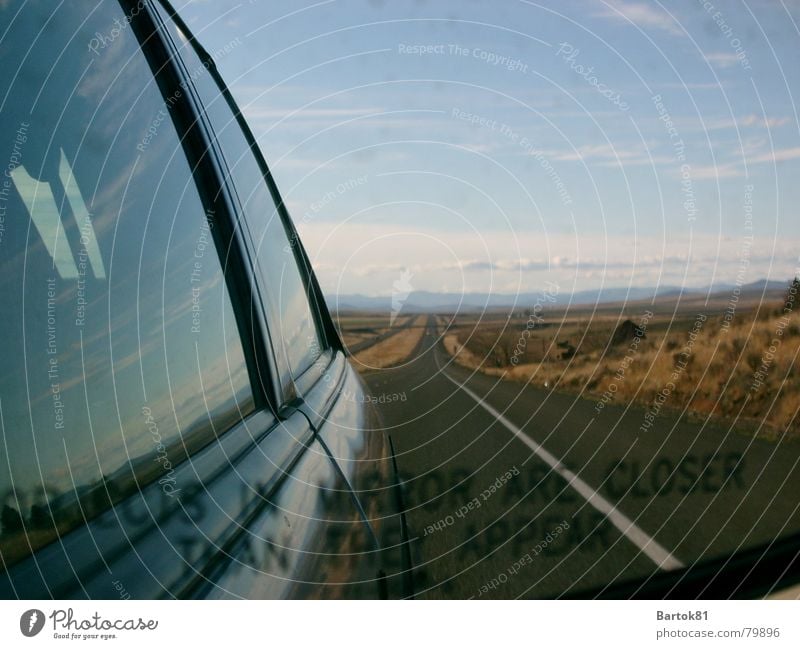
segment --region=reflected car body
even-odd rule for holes
[[[411,564],[392,449],[359,377],[349,364],[305,252],[255,140],[213,64],[168,3],[103,1],[52,8],[47,2],[12,2],[0,8],[8,28],[0,53],[16,74],[7,82],[0,111],[4,150],[12,153],[7,166],[0,259],[4,277],[0,292],[10,329],[1,357],[0,403],[7,460],[0,472],[0,595],[5,598],[222,598],[386,598],[412,595]]]

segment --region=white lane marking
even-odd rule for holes
[[[451,377],[440,368],[441,373],[465,392],[499,422],[530,448],[534,453],[560,475],[592,506],[607,517],[614,526],[660,568],[664,570],[682,569],[685,565],[645,532],[588,484],[567,468],[561,461],[539,444],[466,386]]]

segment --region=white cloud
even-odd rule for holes
[[[596,166],[616,168],[637,167],[655,165],[675,165],[675,160],[674,156],[656,154],[653,150],[649,150],[644,146],[628,145],[616,147],[610,144],[603,145],[583,145],[572,151],[564,150],[553,150],[543,151],[544,155],[554,160],[567,162],[574,161],[592,162]]]
[[[585,145],[578,147],[575,151],[561,152],[553,152],[552,157],[557,160],[566,161],[577,161],[589,159],[617,159],[632,158],[641,156],[641,151],[616,147],[610,144],[603,144],[601,145]]]
[[[598,166],[620,168],[656,165],[654,166],[665,165],[676,165],[675,157],[662,155],[650,155],[652,156],[631,157],[618,160],[609,160],[596,163]]]
[[[743,126],[757,126],[759,127],[763,126],[767,128],[773,128],[787,124],[791,121],[788,117],[775,118],[765,117],[753,114],[740,118],[739,123]]]
[[[727,178],[741,177],[745,175],[743,170],[737,164],[731,163],[722,163],[722,164],[702,166],[691,166],[691,177],[695,180],[717,180]],[[676,175],[680,176],[680,171],[676,171]]]
[[[800,158],[800,147],[791,147],[793,148],[776,149],[752,156],[748,158],[748,163],[766,163],[779,162],[797,159]]]
[[[245,115],[248,119],[273,118],[278,120],[289,117],[295,118],[344,117],[348,117],[374,114],[378,114],[386,110],[378,107],[350,108],[295,108],[277,109],[272,108],[268,109],[251,105],[244,108]]]
[[[606,5],[602,10],[595,14],[596,16],[633,24],[643,28],[659,29],[675,36],[685,36],[684,32],[678,23],[664,11],[651,4],[641,2],[625,2],[617,0]]]
[[[575,234],[523,231],[458,232],[424,228],[412,228],[402,224],[355,224],[311,223],[299,225],[302,238],[326,292],[388,295],[399,270],[407,269],[414,273],[416,289],[442,292],[446,286],[453,292],[469,289],[484,292],[523,292],[550,279],[568,287],[574,283],[579,289],[596,287],[602,284],[652,286],[659,282],[680,284],[685,274],[688,287],[708,284],[713,273],[719,282],[734,281],[740,266],[742,239],[736,236],[722,237],[714,233],[653,236],[587,233]],[[754,281],[768,275],[778,278],[793,273],[800,239],[758,237],[749,248],[750,260],[745,281]]]
[[[723,69],[735,66],[735,65],[739,64],[739,60],[735,53],[721,52],[723,53],[708,53],[704,54],[704,57],[708,63],[715,67]]]
[[[307,159],[296,156],[276,158],[270,165],[273,170],[278,169],[317,170],[324,168],[328,170],[338,166],[336,162],[320,159]]]
[[[718,130],[738,128],[764,128],[771,129],[780,127],[790,123],[789,117],[766,117],[754,114],[750,114],[737,118],[724,118],[707,120],[704,125],[706,130]]]
[[[675,89],[682,90],[680,89],[695,90],[718,90],[722,89],[722,84],[714,82],[708,83],[682,82],[666,82],[668,83],[654,84],[653,88],[664,89]]]

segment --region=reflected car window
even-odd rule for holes
[[[226,99],[220,92],[206,66],[200,59],[186,37],[168,16],[163,16],[187,69],[187,74],[196,88],[226,159],[236,190],[243,205],[247,225],[255,242],[263,289],[268,304],[273,341],[279,364],[283,366],[296,378],[305,372],[320,356],[324,346],[310,305],[309,294],[299,266],[301,262],[294,239],[289,235],[273,200],[258,163]]]
[[[0,4],[1,24],[14,24],[0,43],[0,56],[6,71],[0,91],[0,152],[4,161],[0,187],[0,298],[4,310],[3,343],[0,347],[0,419],[2,443],[0,469],[0,558],[6,567],[155,479],[167,495],[178,496],[182,487],[174,479],[174,466],[253,410],[253,400],[244,355],[215,240],[215,213],[205,210],[170,115],[178,95],[164,98],[136,41],[130,18],[114,2],[57,9],[50,2],[12,2]]]

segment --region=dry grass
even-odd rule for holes
[[[341,338],[346,347],[350,347],[364,342],[375,337],[375,334],[355,333],[344,331],[341,334]]]
[[[583,394],[591,398],[617,404],[635,402],[650,409],[663,398],[662,410],[687,409],[694,414],[719,418],[768,437],[786,434],[791,437],[800,437],[800,377],[795,366],[800,358],[800,317],[796,312],[786,315],[774,303],[763,307],[739,311],[727,330],[722,328],[719,313],[708,315],[692,345],[687,346],[697,315],[686,311],[677,317],[670,315],[655,316],[648,324],[646,336],[632,352],[629,343],[615,346],[609,344],[619,319],[566,318],[536,330],[525,343],[523,353],[514,356],[514,349],[525,322],[493,323],[487,326],[460,323],[445,336],[445,348],[462,365],[494,375],[504,374],[506,378]],[[563,358],[566,343],[575,349],[574,357]]]
[[[455,357],[456,361],[460,364],[471,369],[478,369],[482,364],[482,359],[468,348],[464,345],[460,343],[457,334],[446,334],[443,339],[444,346],[449,355]]]
[[[425,328],[425,316],[416,316],[411,323],[396,334],[354,355],[353,359],[355,368],[361,372],[390,367],[400,364],[408,359],[419,344],[424,334]]]

